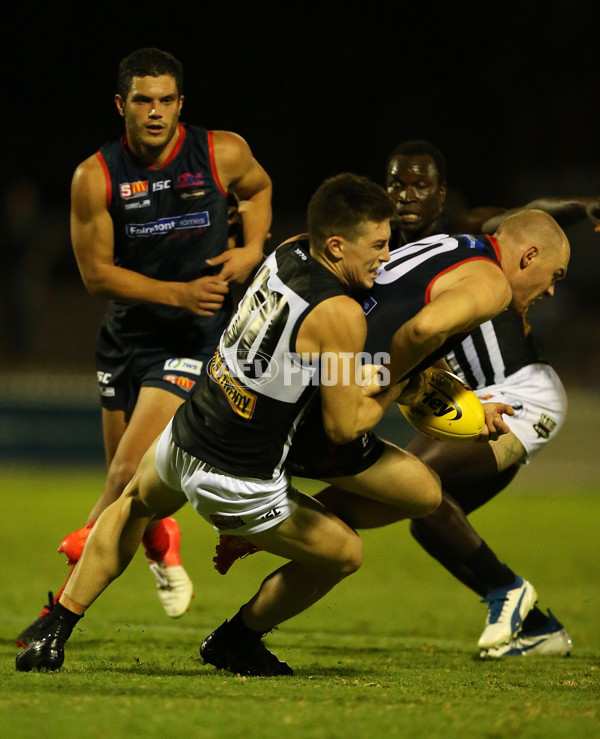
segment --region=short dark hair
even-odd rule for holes
[[[438,174],[440,184],[446,184],[447,178],[447,168],[445,159],[442,153],[433,144],[426,140],[422,139],[415,139],[406,141],[397,146],[388,158],[388,171],[392,160],[399,156],[418,156],[427,155],[431,156],[435,164]]]
[[[178,94],[182,94],[183,86],[183,65],[172,54],[152,47],[136,50],[120,61],[118,69],[117,92],[124,101],[127,97],[132,85],[133,78],[137,77],[169,75],[175,79]]]
[[[361,227],[367,222],[380,222],[393,218],[396,211],[394,203],[386,191],[382,187],[366,177],[350,173],[342,173],[324,181],[311,198],[308,206],[307,221],[309,236],[312,245],[318,249],[322,249],[329,236],[338,235],[348,239],[355,239],[360,233]]]

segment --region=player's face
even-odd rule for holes
[[[390,259],[389,251],[390,227],[389,220],[378,223],[369,221],[364,224],[359,236],[352,240],[343,240],[344,271],[347,284],[354,288],[371,288],[382,264]]]
[[[526,312],[533,304],[546,297],[553,297],[556,283],[566,276],[569,257],[569,246],[564,246],[559,252],[550,256],[544,256],[540,255],[528,265],[526,269],[522,270],[522,279],[519,285],[513,287],[513,295],[511,303],[512,310],[522,313]]]
[[[175,80],[171,75],[133,77],[131,88],[125,102],[117,94],[116,103],[119,111],[124,118],[128,143],[133,151],[146,150],[163,150],[173,138],[177,129],[183,98],[178,92]]]
[[[399,155],[391,160],[387,173],[387,190],[395,202],[397,210],[397,219],[403,231],[413,234],[417,237],[429,235],[444,206],[446,194],[446,186],[440,184],[438,170],[431,155]]]

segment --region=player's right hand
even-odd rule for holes
[[[505,414],[510,416],[514,416],[514,410],[512,406],[498,402],[487,402],[482,404],[485,416],[485,424],[477,441],[494,441],[504,434],[509,433],[511,430],[502,417]]]
[[[382,391],[382,365],[367,364],[360,367],[360,376],[357,380],[357,383],[363,387],[363,394],[368,397],[378,394]]]
[[[205,276],[184,284],[182,303],[182,307],[195,314],[205,316],[209,316],[213,315],[223,307],[225,297],[229,291],[228,284],[218,276]]]
[[[398,387],[402,387],[401,392],[397,399],[398,404],[410,406],[413,405],[418,399],[427,386],[427,380],[426,375],[422,372],[418,372],[408,380],[399,381],[397,384]]]

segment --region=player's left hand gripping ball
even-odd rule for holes
[[[439,440],[453,442],[477,439],[485,424],[485,414],[481,403],[473,391],[457,376],[445,370],[434,368],[429,368],[422,373],[421,389],[409,405],[398,404],[401,411],[410,424],[422,433]]]

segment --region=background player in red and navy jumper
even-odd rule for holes
[[[72,183],[71,232],[74,251],[84,284],[92,295],[108,299],[108,312],[101,326],[96,356],[102,407],[102,424],[108,472],[103,492],[88,517],[87,526],[67,537],[61,546],[73,565],[78,559],[90,528],[103,510],[120,495],[137,468],[144,453],[200,379],[231,313],[230,285],[245,282],[262,259],[271,219],[271,181],[241,136],[227,131],[211,131],[181,123],[183,72],[181,63],[170,54],[150,47],[133,52],[120,63],[115,103],[126,127],[121,141],[108,143],[76,168]],[[179,558],[179,527],[171,517],[151,526],[144,538],[147,556],[156,579],[159,597],[168,615],[176,618],[186,612],[194,590]],[[228,249],[228,196],[233,194],[239,202],[244,242],[240,248]],[[32,625],[19,635],[18,643],[24,645],[35,639],[56,597]]]

